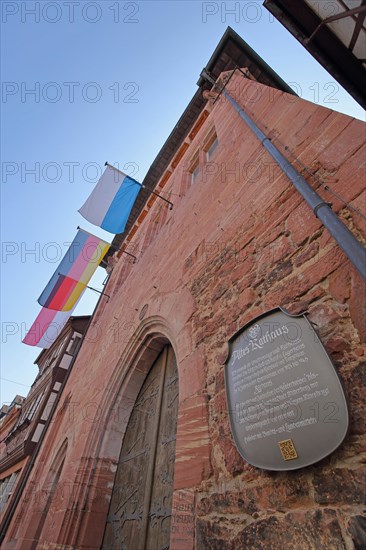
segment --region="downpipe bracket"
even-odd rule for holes
[[[319,203],[313,208],[313,212],[317,218],[318,216],[318,214],[317,213],[320,208],[325,206],[330,208],[331,210],[332,206],[332,203],[328,202],[325,202],[323,201]]]

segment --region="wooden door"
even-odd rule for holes
[[[169,550],[175,454],[175,447],[178,405],[178,376],[175,356],[171,346],[166,346],[152,367],[139,393],[128,423],[123,442],[102,546],[102,550]]]

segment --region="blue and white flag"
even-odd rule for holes
[[[115,234],[121,233],[124,231],[128,218],[137,196],[142,186],[133,179],[111,166],[107,164],[106,169],[89,197],[84,204],[78,211],[87,221],[108,231]]]

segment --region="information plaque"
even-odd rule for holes
[[[232,433],[239,452],[247,462],[259,468],[271,470],[293,470],[313,464],[333,452],[343,441],[347,433],[349,422],[349,414],[346,398],[337,373],[316,332],[305,315],[292,316],[278,307],[254,319],[233,336],[229,343],[229,354],[225,367],[226,393]]]

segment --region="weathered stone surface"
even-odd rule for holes
[[[354,200],[353,200],[351,204],[355,208],[360,212],[365,215],[366,207],[366,189]],[[357,213],[352,211],[352,219],[354,224],[363,236],[366,234],[366,220]]]
[[[350,518],[348,525],[348,532],[349,532],[353,542],[355,550],[364,550],[366,546],[366,517],[358,515]]]
[[[288,216],[286,227],[289,232],[291,240],[297,245],[300,245],[306,241],[310,235],[312,235],[321,227],[321,223],[319,219],[315,217],[309,206],[303,202]]]
[[[333,272],[343,264],[344,266],[346,259],[344,255],[337,246],[333,246],[330,250],[320,256],[318,261],[309,266],[304,269],[301,275],[302,283],[306,289],[312,288],[318,283],[325,279],[329,274]]]
[[[349,405],[351,416],[351,423],[350,425],[352,434],[365,434],[366,422],[365,418],[366,390],[366,362],[363,360],[351,370],[343,374],[346,384],[346,388],[349,401]]]
[[[196,519],[196,531],[195,536],[197,549],[214,550],[224,550],[222,549],[232,548],[229,542],[233,527],[233,525],[228,522],[224,516],[218,516],[211,520],[206,520]]]
[[[311,321],[317,325],[318,329],[322,329],[324,327],[328,327],[334,322],[339,320],[341,316],[339,312],[333,307],[328,303],[313,304],[309,309],[309,317]]]
[[[205,478],[209,476],[211,468],[210,459],[210,444],[207,426],[207,405],[205,396],[197,396],[189,398],[181,405],[178,420],[174,485],[175,489],[188,488],[193,487],[201,482]]]
[[[218,431],[219,431],[218,435],[214,440],[215,443],[219,448],[222,454],[222,459],[224,467],[230,475],[235,476],[243,472],[246,463],[245,462],[237,450],[231,434],[228,418],[226,414],[224,418],[221,415]],[[214,469],[217,475],[220,475],[222,466],[215,464]]]
[[[338,302],[342,303],[346,302],[350,295],[350,272],[348,266],[343,266],[329,277],[329,290],[332,295]]]
[[[260,550],[317,550],[320,548],[336,550],[345,550],[346,548],[342,535],[335,511],[326,509],[316,511],[289,513],[282,518],[273,516],[268,518],[262,519],[250,525],[243,530],[242,533],[233,540],[230,546],[232,550],[239,548],[244,548]]]
[[[351,351],[351,345],[349,341],[339,336],[334,336],[327,340],[325,346],[327,351],[333,359],[338,358],[343,356],[345,352]]]
[[[315,494],[314,495],[315,501],[321,504],[336,504],[341,505],[364,504],[366,501],[366,473],[364,469],[353,470],[346,468],[336,468],[326,472],[315,472],[313,482]]]
[[[275,510],[283,512],[297,508],[302,508],[311,504],[311,497],[309,493],[309,484],[303,477],[299,477],[291,479],[273,480],[264,479],[260,485],[246,487],[243,483],[241,487],[234,491],[227,491],[221,494],[215,493],[200,500],[197,506],[198,515],[221,514],[219,515],[236,514],[243,514],[252,515],[256,512],[270,512]]]
[[[302,265],[312,258],[313,258],[318,254],[319,250],[319,245],[317,242],[313,242],[309,245],[304,247],[302,252],[296,256],[294,263],[295,266],[298,267]]]
[[[292,272],[293,268],[290,261],[285,261],[287,262],[283,262],[270,272],[266,278],[263,286],[264,286],[265,291],[278,281],[281,281]]]
[[[349,304],[350,308],[350,314],[353,322],[358,331],[361,342],[366,342],[366,282],[356,270],[352,270],[351,287],[351,295]]]
[[[181,490],[179,491],[175,491],[173,498],[173,506],[172,504],[173,514],[171,527],[170,548],[172,550],[191,550],[194,545],[194,536],[195,532],[194,525],[195,521],[194,510],[194,490]]]

